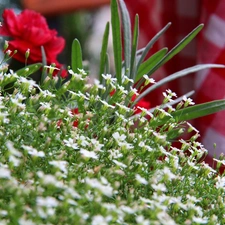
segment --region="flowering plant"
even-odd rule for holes
[[[176,94],[169,90],[162,94],[166,97],[160,107],[148,109],[136,105],[145,94],[167,81],[210,66],[223,67],[219,65],[201,65],[181,71],[155,84],[149,76],[161,65],[174,55],[198,33],[201,26],[188,35],[181,43],[168,53],[163,49],[144,62],[142,61],[151,44],[160,36],[159,33],[145,49],[136,53],[138,28],[136,19],[132,48],[128,48],[132,42],[129,34],[129,17],[123,1],[119,1],[124,31],[129,35],[125,39],[125,58],[123,64],[121,58],[121,45],[119,15],[117,1],[112,0],[111,4],[116,76],[110,75],[106,53],[109,27],[107,22],[101,53],[100,78],[91,83],[82,65],[82,52],[78,41],[74,40],[72,48],[72,61],[68,73],[72,76],[69,80],[60,82],[60,76],[51,77],[56,67],[41,64],[43,71],[41,82],[36,83],[28,76],[40,68],[40,64],[29,65],[15,72],[1,67],[0,80],[0,155],[0,214],[1,224],[166,224],[224,224],[225,204],[225,176],[218,173],[220,165],[225,165],[224,157],[216,158],[217,167],[213,169],[201,160],[208,151],[197,140],[199,133],[187,120],[224,109],[224,100],[194,106],[187,94],[176,99]],[[179,137],[185,130],[193,135],[188,141]],[[9,83],[13,83],[14,90],[10,94],[5,87]],[[142,93],[136,90],[150,83],[154,83]],[[178,137],[181,148],[174,147],[171,142]]]

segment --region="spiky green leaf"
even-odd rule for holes
[[[75,73],[79,73],[79,70],[77,69],[83,69],[82,56],[82,52],[80,42],[79,43],[78,39],[74,39],[72,43],[72,47],[71,60],[71,65],[72,69]]]
[[[113,45],[114,59],[116,75],[117,80],[120,85],[122,81],[122,50],[121,35],[121,31],[119,14],[118,9],[117,0],[112,0],[111,3],[111,19],[112,33]]]

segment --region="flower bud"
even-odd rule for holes
[[[7,40],[5,40],[4,47],[3,48],[5,52],[6,50],[7,49],[9,45]]]
[[[30,54],[30,50],[29,47],[25,53],[25,59],[29,59],[28,58]]]

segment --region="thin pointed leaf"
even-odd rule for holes
[[[131,32],[131,26],[130,17],[126,6],[123,0],[120,0],[119,2],[122,19],[123,38],[124,42],[124,55],[125,67],[125,71],[132,69],[130,68],[131,56],[131,39],[132,41]]]
[[[186,121],[198,118],[212,114],[220,111],[225,110],[225,100],[216,100],[214,101],[213,101],[188,107],[183,109],[178,110],[172,113],[171,114],[174,119],[178,122]],[[166,123],[171,117],[169,116],[165,116],[164,118],[159,121],[151,121],[153,126],[160,126]]]
[[[116,77],[119,85],[122,81],[122,49],[121,36],[121,32],[119,14],[118,9],[117,0],[112,0],[111,3],[111,17],[112,35],[113,42],[114,60],[115,65]]]
[[[211,68],[225,68],[225,66],[224,65],[216,64],[200,64],[180,71],[173,74],[159,81],[155,84],[146,89],[143,93],[142,92],[134,102],[133,105],[137,104],[135,103],[137,102],[141,100],[141,99],[152,91],[161,86],[164,84],[176,79],[190,74],[204,69]]]
[[[42,66],[42,63],[35,63],[37,64],[32,64],[25,67],[16,71],[16,73],[18,76],[22,76],[27,77],[32,74],[39,70]]]
[[[72,45],[71,61],[71,65],[72,69],[75,73],[79,73],[79,70],[77,69],[83,69],[82,56],[82,52],[80,42],[79,43],[78,39],[74,39]]]
[[[188,43],[194,39],[197,34],[201,31],[204,25],[202,24],[201,24],[198,26],[184,38],[170,51],[168,53],[154,68],[150,71],[148,75],[150,75],[154,72],[160,67],[168,61],[183,49]]]
[[[108,74],[110,73],[110,61],[108,53],[106,53],[105,64],[105,73]]]
[[[102,75],[104,72],[105,68],[105,64],[107,55],[106,56],[107,52],[108,43],[109,33],[109,22],[107,22],[105,29],[105,30],[102,42],[102,46],[100,56],[100,64],[99,79],[101,84],[102,82]]]
[[[131,54],[130,71],[130,77],[131,79],[135,79],[136,73],[136,57],[138,45],[139,29],[139,17],[136,13],[135,19],[135,23],[134,25],[133,36],[132,47]]]
[[[208,115],[224,110],[225,110],[225,100],[216,100],[214,101],[213,101],[188,107],[188,108],[178,110],[171,114],[177,121],[184,121],[194,119]]]
[[[160,50],[153,55],[147,60],[141,64],[137,72],[136,79],[135,77],[135,82],[139,81],[143,76],[144,74],[148,74],[149,71],[163,58],[166,54],[168,50],[167,48],[164,48]]]
[[[47,65],[47,60],[45,50],[43,46],[41,46],[42,61],[44,67],[45,66]],[[46,70],[43,70],[41,76],[41,85],[43,83],[47,76],[48,75]]]
[[[137,69],[139,69],[139,67],[144,60],[148,53],[151,48],[158,39],[164,34],[166,30],[170,27],[171,23],[168,23],[165,27],[156,34],[149,42],[145,48],[143,52],[139,61],[138,62]]]

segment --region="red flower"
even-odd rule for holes
[[[9,42],[8,50],[12,51],[17,50],[18,52],[12,57],[23,63],[25,62],[25,52],[30,48],[30,54],[28,60],[29,64],[30,63],[42,62],[41,46],[43,46],[46,54],[47,62],[49,64],[55,63],[56,65],[60,65],[56,58],[59,53],[63,50],[65,44],[65,40],[61,37],[57,37],[57,30],[50,30],[44,17],[40,14],[35,12],[31,10],[26,10],[22,11],[19,15],[16,15],[13,10],[9,9],[5,9],[2,16],[3,18],[3,25],[0,29],[0,34],[6,36],[13,38]]]

